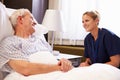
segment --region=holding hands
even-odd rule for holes
[[[59,60],[58,65],[60,66],[60,70],[64,72],[66,72],[72,69],[73,67],[72,62],[66,59],[63,58]]]

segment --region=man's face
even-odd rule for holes
[[[30,12],[26,12],[26,13],[23,18],[23,25],[25,28],[24,29],[30,34],[34,33],[35,31],[34,27],[36,23],[34,22],[32,14]]]

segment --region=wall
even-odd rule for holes
[[[59,5],[60,1],[61,0],[49,0],[49,9],[60,9]]]

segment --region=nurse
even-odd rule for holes
[[[81,63],[80,66],[88,66],[95,63],[102,63],[109,64],[113,66],[118,67],[120,66],[120,38],[115,34],[107,29],[103,28],[99,28],[98,25],[99,25],[100,17],[99,13],[96,11],[88,11],[84,13],[82,17],[82,20],[83,26],[87,32],[90,32],[86,37],[84,41],[84,46],[85,48],[84,55],[86,58],[85,62]]]

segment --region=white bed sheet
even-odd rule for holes
[[[88,67],[82,67],[74,68],[71,70],[65,73],[60,71],[57,71],[45,74],[40,74],[28,76],[24,76],[16,72],[14,72],[10,74],[7,76],[6,77],[4,80],[19,80],[17,79],[22,80],[120,80],[120,71],[119,69],[114,67],[110,65],[97,63],[95,64],[94,64]],[[38,52],[35,54],[31,56],[30,57],[30,61],[36,62],[38,63],[40,62],[48,64],[49,63],[57,64],[57,60],[50,52],[46,52],[46,51],[44,52]]]

